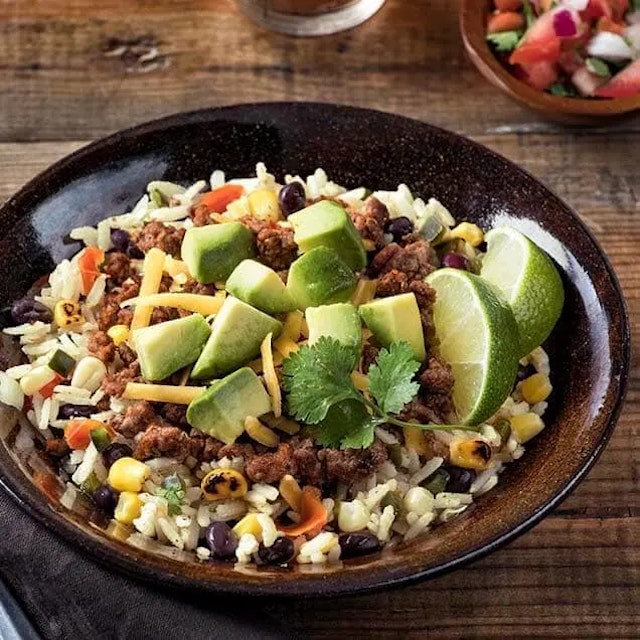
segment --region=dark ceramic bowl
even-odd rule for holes
[[[15,443],[15,412],[0,416],[0,472],[4,486],[41,522],[98,559],[131,575],[169,585],[232,593],[312,596],[359,592],[443,573],[492,551],[530,528],[567,496],[592,466],[611,434],[623,400],[629,364],[629,328],[623,299],[615,276],[603,252],[576,214],[530,175],[484,147],[453,134],[413,120],[373,111],[320,104],[270,104],[228,107],[178,115],[127,130],[78,151],[38,176],[0,210],[0,224],[4,232],[0,241],[0,300],[2,306],[25,293],[32,283],[79,248],[62,242],[69,229],[130,208],[152,178],[188,183],[209,175],[213,168],[224,168],[231,175],[251,175],[259,159],[281,178],[287,171],[307,175],[321,165],[333,179],[345,185],[393,189],[402,181],[422,197],[437,196],[459,220],[470,219],[485,228],[508,223],[527,234],[553,257],[562,273],[566,289],[566,306],[548,346],[552,361],[554,391],[544,433],[527,446],[527,454],[504,473],[496,489],[480,497],[470,510],[422,539],[334,569],[258,570],[251,566],[239,571],[230,565],[198,564],[134,548],[118,539],[118,529],[111,536],[81,514],[68,511],[58,503],[60,490],[36,454],[18,452]]]
[[[594,125],[602,124],[614,118],[619,118],[640,109],[640,95],[614,99],[600,99],[572,98],[557,96],[534,89],[511,74],[496,57],[486,41],[486,19],[493,7],[493,0],[462,0],[459,15],[460,30],[469,57],[481,74],[495,86],[517,101],[553,120],[564,123]]]

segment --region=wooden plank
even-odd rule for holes
[[[449,0],[390,1],[372,20],[356,30],[321,39],[297,39],[266,32],[241,16],[232,0],[162,3],[111,0],[97,4],[90,0],[46,1],[0,4],[0,141],[94,138],[132,124],[178,111],[238,102],[281,100],[311,100],[340,102],[398,112],[470,134],[551,131],[557,128],[516,104],[483,80],[466,59],[458,32],[457,15]],[[640,115],[616,125],[625,130],[640,130]]]

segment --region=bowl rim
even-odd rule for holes
[[[173,127],[221,120],[247,113],[273,110],[301,110],[352,111],[364,118],[368,116],[399,119],[456,139],[506,163],[527,180],[533,180],[558,201],[585,235],[602,262],[619,306],[620,340],[619,378],[609,414],[603,419],[602,435],[574,475],[560,485],[552,497],[507,532],[496,534],[489,542],[479,543],[452,559],[416,570],[406,566],[390,572],[384,567],[375,567],[359,575],[355,589],[350,579],[339,579],[343,572],[317,575],[302,574],[299,580],[281,581],[249,577],[241,583],[224,580],[207,582],[173,572],[162,565],[162,556],[144,553],[142,563],[135,548],[124,542],[110,537],[111,545],[105,545],[98,535],[73,524],[73,518],[62,516],[42,497],[42,493],[31,483],[18,482],[25,474],[0,445],[0,486],[29,514],[61,538],[76,545],[93,559],[136,579],[190,591],[207,591],[227,595],[241,596],[310,598],[361,594],[411,584],[424,579],[439,576],[481,558],[512,541],[533,527],[571,493],[594,465],[610,438],[624,404],[630,370],[631,350],[630,346],[631,336],[627,304],[617,277],[607,256],[591,231],[572,208],[531,174],[500,154],[464,136],[419,120],[384,111],[331,103],[274,101],[235,104],[176,113],[121,130],[78,149],[51,165],[32,179],[0,207],[1,211],[21,200],[27,203],[33,198],[38,199],[38,190],[61,171],[71,168],[95,151],[108,149],[121,141]]]
[[[603,118],[632,113],[640,108],[640,95],[601,100],[585,98],[572,98],[554,95],[534,89],[511,74],[500,62],[494,54],[486,41],[484,20],[490,0],[461,0],[459,16],[459,27],[465,47],[473,64],[486,79],[511,97],[536,110],[570,116]]]

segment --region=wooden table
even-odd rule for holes
[[[636,338],[640,327],[640,177],[640,114],[616,125],[587,130],[559,128],[520,108],[485,82],[466,59],[458,32],[456,4],[450,0],[391,0],[371,22],[351,32],[321,39],[295,39],[262,31],[241,16],[229,0],[4,0],[0,1],[0,200],[4,199],[47,165],[91,140],[127,126],[177,111],[246,101],[319,100],[367,106],[410,116],[464,133],[525,167],[576,208],[606,249],[622,281]],[[510,546],[454,574],[412,587],[344,600],[271,605],[271,612],[312,638],[360,637],[387,638],[640,638],[640,517],[638,420],[640,412],[639,357],[635,348],[627,403],[613,438],[597,465],[575,493],[550,517]]]

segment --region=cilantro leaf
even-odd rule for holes
[[[522,36],[522,31],[508,31],[504,32],[487,34],[486,39],[488,41],[495,47],[496,51],[505,53],[513,51],[516,47]]]
[[[304,346],[284,361],[282,370],[283,376],[283,387],[288,393],[288,412],[298,419],[309,424],[317,424],[323,420],[332,406],[350,398],[363,403],[363,397],[354,386],[350,376],[353,366],[353,351],[336,340],[323,336],[312,346]]]
[[[412,379],[420,367],[420,363],[414,357],[413,351],[407,342],[397,342],[390,345],[389,349],[382,349],[378,355],[376,362],[369,368],[369,392],[375,399],[381,410],[386,413],[397,413],[414,398],[418,391],[420,385]]]
[[[183,511],[181,509],[185,495],[183,483],[179,476],[176,473],[163,479],[162,486],[158,491],[158,495],[166,499],[168,503],[168,512],[170,516],[178,515]]]
[[[334,405],[329,409],[326,416],[316,427],[314,431],[317,442],[323,446],[337,448],[362,448],[370,446],[373,441],[373,431],[377,420],[370,415],[363,403],[353,399],[348,399]]]
[[[577,95],[576,91],[570,86],[566,86],[559,82],[550,86],[547,90],[553,95],[565,97],[576,97]]]

